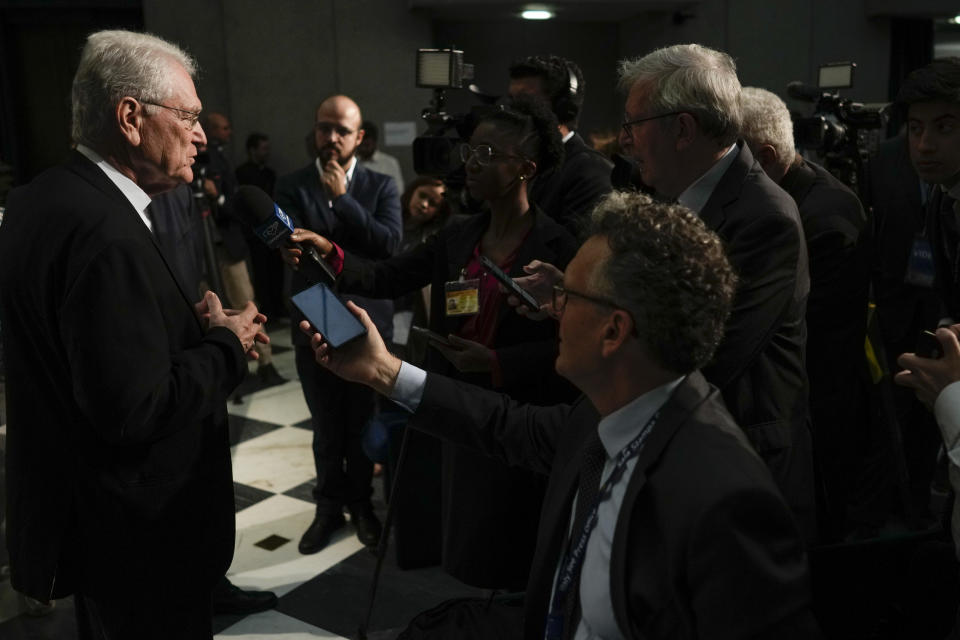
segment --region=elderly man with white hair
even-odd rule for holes
[[[225,310],[212,292],[195,306],[179,285],[153,233],[151,198],[193,178],[195,144],[207,142],[198,121],[201,105],[191,77],[196,65],[179,48],[154,36],[123,31],[103,31],[89,35],[73,83],[73,137],[76,147],[65,164],[50,169],[10,194],[0,237],[0,311],[7,362],[9,519],[8,528],[12,584],[18,591],[43,601],[74,594],[80,639],[211,638],[211,590],[230,565],[234,544],[234,506],[225,399],[241,380],[255,342],[268,340],[261,330],[265,318],[251,302],[241,311]]]
[[[741,135],[768,176],[793,197],[799,209],[809,256],[810,288],[806,316],[808,331],[806,363],[810,386],[810,406],[818,463],[822,472],[828,501],[826,507],[827,521],[820,525],[833,537],[843,536],[847,527],[844,506],[850,498],[851,471],[863,457],[863,442],[854,435],[860,428],[864,403],[862,386],[865,361],[863,346],[866,330],[866,313],[870,272],[869,246],[860,240],[867,219],[857,195],[822,167],[803,158],[795,149],[792,122],[788,108],[781,98],[766,89],[747,87],[743,89],[744,124]]]

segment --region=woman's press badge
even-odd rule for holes
[[[473,315],[479,312],[479,279],[467,279],[469,280],[449,281],[445,283],[446,315],[451,316]]]

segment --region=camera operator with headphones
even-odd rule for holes
[[[551,172],[537,176],[530,186],[529,196],[531,201],[577,236],[591,210],[601,197],[612,190],[610,177],[613,166],[603,155],[589,147],[576,130],[584,98],[585,84],[582,72],[574,62],[553,55],[547,56],[531,56],[515,61],[509,69],[510,82],[508,92],[513,97],[522,94],[536,96],[549,101],[551,109],[557,118],[564,147],[565,158],[562,164]]]

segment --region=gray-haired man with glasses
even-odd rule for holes
[[[73,139],[77,146],[65,164],[50,169],[11,193],[0,235],[0,307],[7,372],[9,517],[7,526],[13,588],[42,602],[73,594],[80,639],[211,639],[211,591],[230,565],[234,547],[234,501],[225,399],[242,379],[255,341],[267,339],[261,328],[266,319],[251,302],[241,311],[225,310],[211,291],[199,303],[179,286],[172,261],[158,241],[154,197],[192,179],[197,146],[207,139],[196,118],[202,107],[193,83],[194,61],[175,45],[150,35],[123,31],[102,31],[88,36],[73,83]]]
[[[741,125],[741,89],[733,60],[727,54],[698,45],[675,45],[620,64],[620,85],[627,93],[619,144],[637,163],[643,180],[661,199],[678,202],[692,210],[722,239],[740,281],[724,337],[712,361],[703,368],[704,376],[722,392],[728,408],[769,468],[809,541],[816,537],[812,454],[807,411],[807,381],[803,360],[806,300],[809,292],[807,253],[797,208],[793,199],[767,176],[738,136]],[[538,298],[545,304],[550,303],[550,287],[561,274],[549,265],[531,264],[526,269],[532,274],[525,287],[539,290]]]

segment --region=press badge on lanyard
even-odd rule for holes
[[[462,274],[460,280],[445,282],[446,316],[463,316],[474,315],[479,312],[479,279],[465,279]]]
[[[935,270],[931,244],[923,232],[915,235],[911,249],[909,260],[904,280],[908,284],[928,288],[933,288]]]

